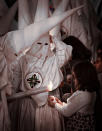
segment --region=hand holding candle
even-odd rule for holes
[[[49,96],[50,98],[50,102],[51,100],[54,104],[57,103],[56,98],[53,96]]]
[[[57,102],[54,96],[49,96],[48,98],[48,102],[49,106],[54,107],[55,107],[55,105]]]
[[[48,102],[49,106],[54,107],[55,107],[56,102],[57,103],[61,105],[63,105],[63,101],[62,103],[57,97],[53,96],[49,96],[48,98]]]

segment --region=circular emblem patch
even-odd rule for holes
[[[39,72],[36,72],[28,74],[26,78],[26,82],[29,88],[31,89],[32,87],[32,89],[35,88],[39,88],[40,87],[42,83],[42,79],[41,74],[37,73]]]

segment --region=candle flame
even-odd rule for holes
[[[47,91],[52,91],[52,87],[53,87],[52,81],[50,81],[47,89],[49,90]]]

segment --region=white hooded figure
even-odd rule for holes
[[[27,47],[31,46],[31,49],[23,56],[12,64],[12,67],[14,71],[14,76],[16,76],[14,80],[13,79],[13,83],[17,83],[15,81],[19,78],[18,85],[13,84],[14,88],[14,93],[17,92],[22,91],[33,90],[36,88],[42,87],[47,87],[51,80],[53,84],[52,91],[53,89],[52,94],[58,95],[59,98],[59,93],[57,88],[61,82],[63,78],[63,76],[60,70],[60,67],[67,61],[71,54],[71,50],[72,50],[71,46],[67,46],[62,42],[53,37],[52,40],[54,44],[55,42],[56,48],[56,53],[52,52],[50,48],[50,45],[49,34],[45,32],[47,32],[62,21],[68,16],[72,14],[80,8],[74,9],[65,13],[62,13],[58,16],[59,15],[50,17],[52,18],[47,18],[48,16],[48,0],[39,0],[38,2],[37,11],[35,16],[35,20],[34,22],[37,26],[30,25],[24,28],[24,37],[23,37],[25,41],[23,46]],[[49,107],[47,103],[48,93],[46,92],[47,93],[42,93],[37,95],[33,95],[30,97],[24,98],[17,101],[13,103],[12,102],[10,106],[11,114],[11,119],[13,127],[13,130],[22,131],[29,131],[27,130],[33,131],[34,129],[37,131],[49,131],[47,130],[54,131],[58,131],[62,130],[62,125],[61,119],[57,111]],[[37,35],[42,36],[35,42],[36,35],[37,36],[39,36]],[[35,38],[34,38],[33,37],[35,33]],[[17,49],[21,49],[22,46],[21,47]],[[31,43],[33,43],[32,47]],[[27,33],[29,32],[30,34]],[[43,35],[40,34],[42,33]]]

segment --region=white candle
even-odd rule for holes
[[[48,86],[47,87],[48,91],[52,91],[52,87],[53,87],[52,81],[50,81]]]
[[[8,97],[7,98],[8,101],[10,101],[14,100],[18,98],[26,97],[32,95],[36,95],[41,93],[48,92],[48,89],[44,87],[36,89],[35,89],[22,92],[16,93]]]
[[[46,92],[52,91],[52,87],[53,85],[51,81],[50,81],[48,86],[46,87],[42,87],[31,90],[29,90],[22,92],[16,93],[12,95],[7,97],[7,100],[10,101],[14,100],[18,98],[26,97],[31,95],[35,95]]]

